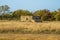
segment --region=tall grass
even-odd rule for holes
[[[35,30],[27,28],[21,28],[17,29],[3,29],[1,30],[0,28],[0,33],[10,33],[21,34],[60,34],[60,30],[53,29],[51,30],[48,29],[42,30],[39,29]]]

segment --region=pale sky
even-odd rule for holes
[[[60,9],[60,0],[0,0],[0,6],[3,5],[8,5],[9,6],[11,11],[18,10],[18,9],[22,9],[31,11],[35,11],[41,9],[47,9],[52,10],[50,11],[57,10],[59,7]]]

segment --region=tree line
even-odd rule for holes
[[[29,10],[22,10],[22,9],[14,11],[15,12],[10,12],[9,8],[10,9],[11,8],[7,5],[3,5],[1,6],[0,7],[0,20],[20,20],[20,16],[24,15],[28,15],[31,16],[29,15],[35,16],[39,16],[40,17],[42,21],[60,21],[60,9],[53,11],[51,11],[47,9],[38,10],[34,12],[30,12]]]

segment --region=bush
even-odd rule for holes
[[[56,21],[60,21],[60,13],[58,13],[55,15]]]

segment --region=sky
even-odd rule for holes
[[[11,11],[14,11],[20,9],[32,11],[34,11],[42,9],[48,9],[52,11],[57,10],[59,7],[60,9],[60,0],[0,0],[0,6],[3,5],[8,5],[9,6]]]

